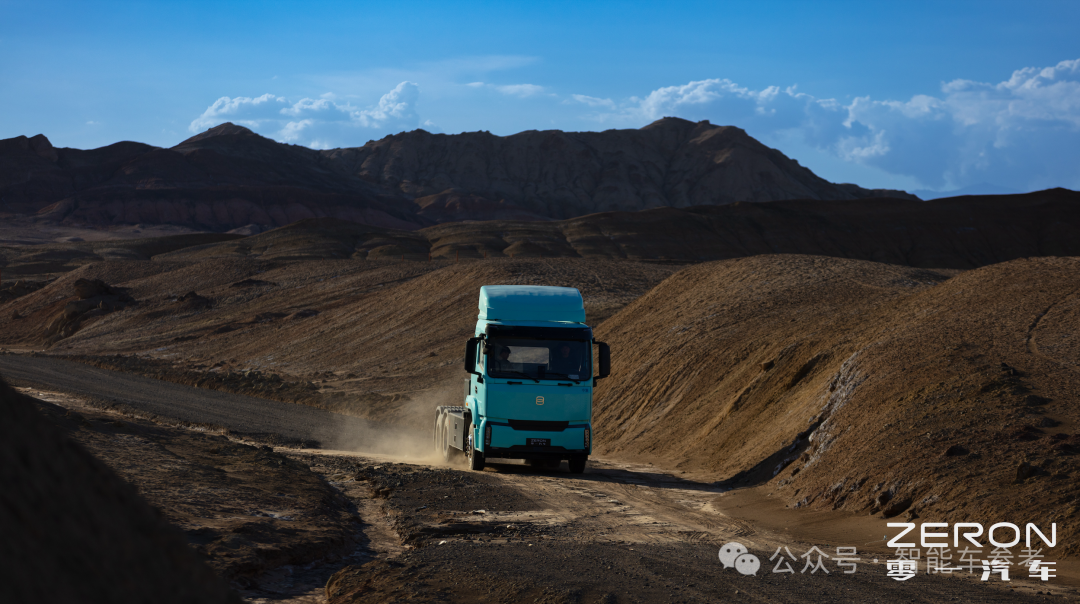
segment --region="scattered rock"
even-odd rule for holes
[[[948,456],[958,456],[967,455],[970,451],[962,445],[956,444],[947,448],[943,455]]]
[[[1016,473],[1016,480],[1019,482],[1033,476],[1039,472],[1039,468],[1036,467],[1025,461],[1019,464]]]
[[[887,518],[895,516],[903,512],[911,505],[912,501],[911,498],[897,498],[890,501],[888,505],[883,508],[882,512],[883,516]]]
[[[211,300],[191,291],[177,298],[177,303],[180,304],[183,310],[202,310],[210,308],[212,305],[212,300]]]
[[[78,279],[72,286],[73,293],[77,300],[67,303],[61,312],[56,315],[46,324],[46,340],[53,342],[71,336],[80,329],[86,320],[121,310],[137,302],[121,289],[113,287],[99,280]]]
[[[84,300],[100,296],[115,296],[121,293],[102,281],[97,279],[92,280],[82,279],[78,279],[73,285],[74,292],[77,298]]]
[[[1044,405],[1052,401],[1047,398],[1041,396],[1035,395],[1028,395],[1025,399],[1025,404],[1029,406],[1039,406]]]
[[[51,281],[33,281],[19,280],[14,282],[9,282],[0,286],[0,304],[10,301],[38,290],[47,285]]]
[[[767,371],[773,367],[774,366],[774,362],[770,360],[771,361],[766,361],[761,363],[761,370],[763,371]]]

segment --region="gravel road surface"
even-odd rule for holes
[[[62,391],[181,421],[220,426],[237,433],[260,434],[269,433],[304,441],[317,441],[324,446],[340,446],[343,434],[371,432],[371,424],[367,421],[310,407],[177,384],[131,374],[109,371],[75,362],[51,358],[0,354],[0,375],[14,385]]]

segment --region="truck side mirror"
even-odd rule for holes
[[[600,342],[595,342],[599,349],[598,353],[599,361],[598,373],[593,381],[595,386],[595,380],[603,379],[610,375],[610,348],[606,343]]]
[[[477,359],[477,351],[481,338],[474,337],[469,339],[467,342],[464,366],[466,372],[475,375],[480,376],[481,374],[475,370]]]

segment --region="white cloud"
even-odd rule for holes
[[[199,132],[228,121],[234,121],[238,123],[251,124],[263,119],[273,119],[287,103],[287,99],[269,94],[265,94],[259,97],[221,97],[205,110],[202,115],[195,119],[188,128],[193,132]]]
[[[404,81],[382,96],[376,105],[364,108],[354,106],[347,102],[338,102],[335,93],[325,93],[319,99],[305,98],[290,104],[287,99],[268,94],[257,97],[221,97],[190,124],[189,131],[199,132],[228,121],[244,125],[279,141],[301,144],[315,148],[362,145],[367,140],[416,128],[421,123],[415,107],[419,97],[419,86],[412,82]],[[431,122],[427,121],[424,128],[437,130]]]
[[[497,85],[493,87],[502,94],[524,98],[540,94],[544,92],[544,87],[531,84],[517,84],[515,85]]]
[[[512,96],[520,98],[527,98],[539,95],[545,92],[545,88],[541,86],[530,84],[499,85],[487,83],[480,81],[476,81],[465,84],[468,87],[478,89],[491,89],[508,96]]]
[[[574,94],[570,96],[574,101],[593,107],[605,107],[614,109],[616,105],[614,101],[610,99],[593,97],[579,94]]]
[[[846,161],[881,169],[891,174],[912,177],[930,189],[955,188],[986,182],[1023,189],[1057,186],[1080,187],[1075,158],[1080,157],[1080,59],[1045,68],[1026,68],[1015,71],[1008,80],[995,84],[963,80],[942,83],[940,95],[916,95],[907,100],[878,100],[862,96],[845,103],[832,99],[820,99],[797,91],[794,86],[783,89],[773,86],[756,91],[725,79],[711,79],[656,89],[643,98],[632,97],[621,102],[574,94],[573,99],[598,111],[585,117],[599,123],[637,127],[668,115],[735,125],[764,140],[797,139]]]

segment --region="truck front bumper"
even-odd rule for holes
[[[485,419],[480,429],[484,430],[491,429],[490,441],[485,437],[483,452],[486,458],[521,459],[568,459],[572,457],[587,456],[591,451],[591,425],[587,423],[570,424],[560,431],[544,430],[528,430],[516,429],[507,422]]]

